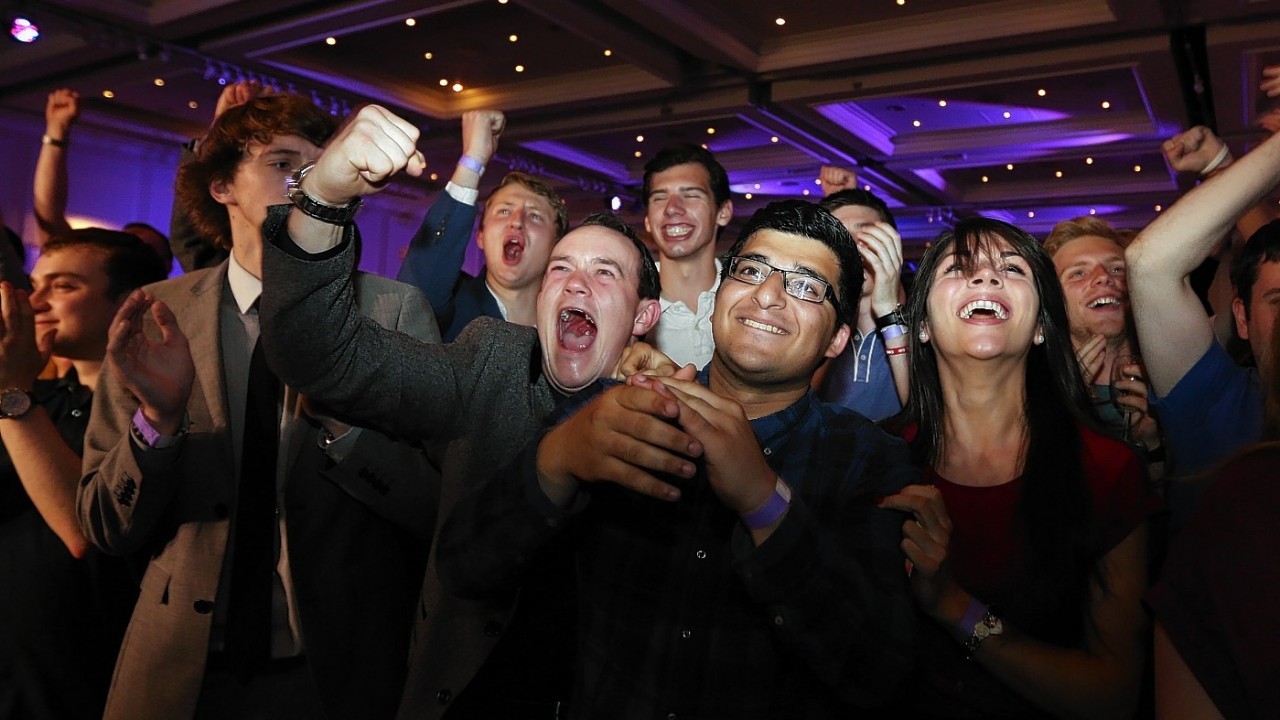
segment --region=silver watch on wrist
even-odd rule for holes
[[[32,393],[18,388],[8,388],[0,392],[0,419],[15,419],[23,416],[30,411],[34,404],[34,397]]]
[[[335,225],[345,225],[350,223],[361,206],[364,199],[357,198],[348,203],[338,206],[327,204],[313,198],[302,189],[301,184],[306,175],[314,168],[315,163],[310,163],[300,168],[285,180],[285,196],[305,214],[323,222]]]

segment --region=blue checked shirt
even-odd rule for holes
[[[559,511],[538,488],[535,462],[540,433],[513,463],[484,482],[459,503],[440,537],[440,573],[447,587],[465,597],[505,591],[519,585],[526,560],[552,536],[570,532],[578,569],[578,663],[569,710],[571,718],[840,718],[869,716],[864,710],[889,702],[910,670],[916,620],[900,547],[902,515],[875,507],[876,500],[920,479],[909,465],[905,442],[879,430],[862,416],[806,395],[791,407],[751,423],[767,462],[794,489],[790,510],[767,541],[757,548],[736,515],[717,500],[702,469],[690,480],[667,478],[682,487],[682,498],[674,503],[656,500],[610,483],[584,484],[570,509]],[[554,426],[613,383],[601,381],[562,404],[548,421]]]

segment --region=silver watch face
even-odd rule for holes
[[[9,418],[15,418],[20,417],[30,410],[32,403],[30,395],[24,391],[16,389],[10,389],[0,392],[0,417]]]

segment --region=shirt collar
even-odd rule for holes
[[[721,283],[722,273],[722,261],[717,257],[714,262],[716,270],[713,284],[710,288],[699,293],[699,309],[704,307],[702,300],[709,296],[714,297]],[[669,307],[681,301],[672,302],[661,296],[659,298],[660,306],[660,310],[664,311]],[[655,266],[660,270],[661,262],[655,262]]]
[[[241,313],[246,315],[260,296],[262,291],[262,282],[239,264],[233,252],[229,257],[229,263],[227,277],[233,296]]]

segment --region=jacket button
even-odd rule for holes
[[[492,638],[500,636],[503,628],[500,622],[492,621],[485,625],[483,631],[486,636]]]
[[[200,599],[202,600],[197,600],[193,603],[193,607],[196,612],[200,614],[207,614],[211,612],[213,608],[213,602],[208,600]]]
[[[439,691],[436,697],[439,704],[447,704],[451,699],[451,694],[450,690],[446,688]]]
[[[229,515],[229,510],[227,505],[223,503],[219,503],[214,506],[215,516],[219,519],[226,519]]]

